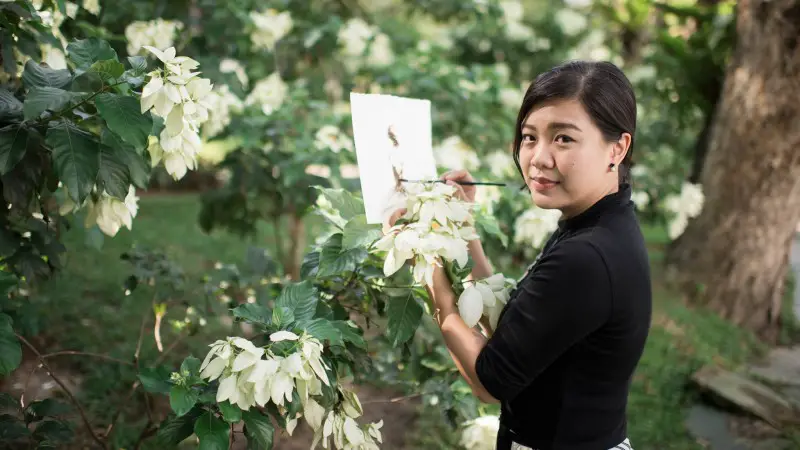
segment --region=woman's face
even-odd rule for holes
[[[618,174],[610,169],[609,164],[614,163],[616,168],[624,157],[630,142],[630,135],[624,132],[619,142],[607,142],[582,105],[577,100],[559,100],[546,103],[531,111],[523,122],[519,160],[534,203],[543,209],[560,209],[566,218],[579,214],[606,195],[618,191]]]

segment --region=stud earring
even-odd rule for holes
[[[615,164],[614,163],[610,163],[609,168],[610,168],[612,172],[616,172],[617,169]]]

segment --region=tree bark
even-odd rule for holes
[[[286,270],[292,280],[299,281],[305,248],[306,240],[306,233],[304,221],[296,212],[292,211],[289,216],[290,218],[290,248],[287,259],[287,266]]]
[[[747,328],[770,340],[776,339],[779,331],[781,305],[788,267],[788,256],[795,227],[800,219],[800,62],[800,0],[742,0],[737,7],[737,44],[731,63],[727,70],[719,105],[713,120],[707,158],[701,177],[705,195],[704,208],[670,249],[667,256],[668,272],[693,302],[705,305],[736,324]]]

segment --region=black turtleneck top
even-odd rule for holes
[[[501,432],[512,437],[514,442],[539,450],[607,450],[626,439],[626,406],[631,379],[642,353],[649,329],[651,314],[651,285],[648,255],[631,198],[630,186],[623,183],[618,191],[603,198],[581,214],[561,221],[539,256],[518,284],[500,317],[496,330],[477,359],[476,372],[481,383],[492,396],[501,401]]]

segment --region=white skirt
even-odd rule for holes
[[[629,439],[626,438],[623,442],[616,446],[608,450],[634,450],[630,443]],[[536,450],[529,447],[524,446],[516,443],[512,443],[511,450]]]

